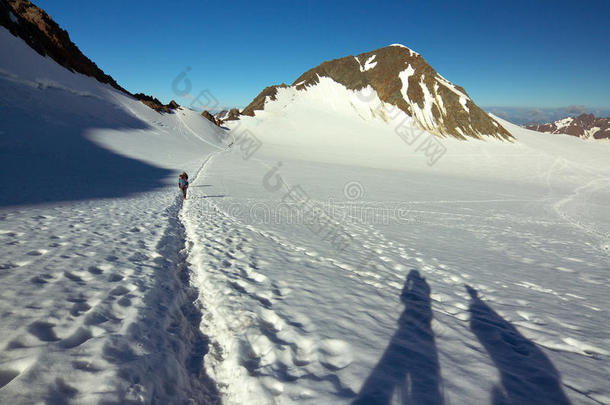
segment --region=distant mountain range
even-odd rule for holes
[[[497,106],[481,106],[485,111],[514,124],[522,126],[529,124],[541,124],[550,123],[568,117],[576,117],[582,114],[592,114],[598,117],[605,117],[610,116],[610,108],[594,107],[588,107],[581,105],[571,105],[562,107],[519,107]]]
[[[603,118],[594,116],[593,114],[582,114],[576,117],[568,117],[553,122],[542,124],[528,124],[524,126],[529,129],[541,132],[555,134],[565,134],[579,137],[585,139],[610,139],[610,117]]]

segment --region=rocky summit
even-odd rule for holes
[[[583,114],[576,117],[568,117],[549,123],[542,124],[534,123],[525,125],[525,128],[541,132],[555,134],[565,134],[587,139],[610,139],[610,117],[596,117],[592,114]]]
[[[325,62],[301,75],[289,86],[285,84],[266,87],[243,111],[243,115],[255,116],[255,110],[263,110],[267,100],[274,100],[278,87],[292,87],[304,91],[318,84],[321,77],[327,77],[351,90],[363,90],[370,86],[381,100],[397,107],[413,118],[421,128],[439,136],[447,136],[463,139],[489,136],[502,139],[512,139],[512,135],[496,121],[476,105],[465,89],[450,82],[434,70],[421,55],[402,45],[396,44],[354,56],[348,56]]]
[[[85,56],[71,40],[67,32],[60,27],[45,11],[33,4],[28,0],[0,0],[0,26],[6,27],[12,34],[21,38],[32,48],[43,56],[48,56],[67,69],[95,78],[102,83],[106,83],[128,94],[112,77],[104,73],[95,63]]]
[[[6,28],[14,35],[22,39],[32,48],[42,56],[48,56],[67,69],[94,78],[138,99],[146,105],[158,112],[164,112],[168,113],[180,106],[174,101],[164,105],[157,98],[140,93],[132,94],[118,84],[111,76],[106,74],[77,47],[71,40],[69,34],[56,23],[47,12],[27,0],[0,0],[0,25]]]

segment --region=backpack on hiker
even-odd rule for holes
[[[189,184],[188,181],[188,176],[186,172],[182,172],[179,176],[179,182],[178,184],[183,194],[183,198],[186,199],[187,189]]]

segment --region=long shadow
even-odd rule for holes
[[[110,102],[93,95],[84,95],[52,87],[41,89],[11,82],[0,78],[0,207],[103,198],[121,197],[162,187],[163,180],[172,172],[108,151],[86,138],[92,129],[130,130],[149,129],[149,125]]]
[[[196,197],[201,199],[214,198],[223,198],[227,196],[225,195],[204,195],[206,196]]]
[[[492,399],[492,405],[523,405],[527,404],[548,405],[566,405],[571,403],[563,392],[559,373],[545,354],[532,342],[519,333],[516,328],[499,315],[478,297],[477,291],[469,286],[465,286],[472,299],[470,306],[471,319],[470,327],[491,357],[501,376],[501,385],[493,388]]]
[[[410,271],[400,297],[406,307],[399,320],[399,326],[383,355],[364,384],[358,396],[352,404],[365,405],[390,404],[395,391],[401,400],[402,404],[440,405],[444,402],[440,387],[440,370],[434,335],[431,329],[432,313],[430,295],[430,287],[416,269]]]

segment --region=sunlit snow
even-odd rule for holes
[[[226,132],[187,108],[161,115],[109,86],[66,70],[0,28],[1,47],[13,57],[0,59],[0,133],[3,170],[0,215],[0,327],[0,403],[205,403],[213,396],[228,404],[281,404],[371,403],[371,398],[396,403],[482,404],[497,400],[551,404],[609,404],[608,270],[610,261],[610,143],[593,144],[570,136],[546,136],[497,119],[517,141],[441,139],[419,129],[404,112],[382,101],[370,86],[354,92],[325,77],[305,91],[282,87],[257,115],[229,122]],[[191,183],[186,202],[179,195],[176,175],[186,169]],[[414,112],[430,122],[433,97],[425,93],[425,108]],[[444,153],[431,161],[429,144],[441,142]],[[404,95],[413,71],[409,65],[401,74]]]

